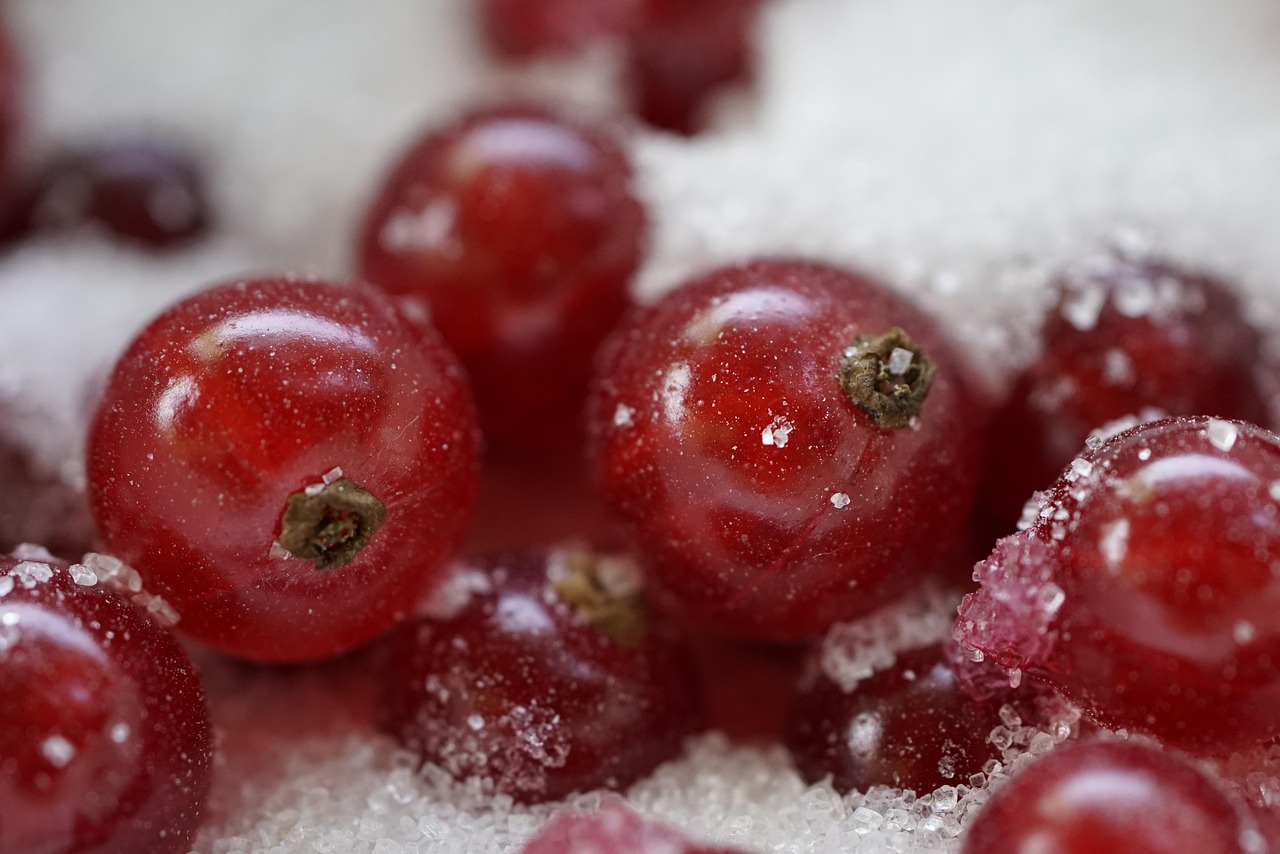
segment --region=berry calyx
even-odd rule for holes
[[[935,366],[902,329],[895,327],[882,336],[862,335],[849,350],[839,372],[841,385],[851,398],[881,429],[892,430],[908,426],[918,416],[936,373]]]
[[[280,546],[296,557],[313,562],[319,571],[326,571],[345,566],[367,545],[386,520],[386,507],[376,497],[346,477],[320,485],[319,490],[308,487],[289,496],[281,525]]]

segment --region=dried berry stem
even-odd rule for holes
[[[329,571],[346,565],[370,542],[374,534],[385,522],[386,510],[381,501],[349,479],[342,478],[317,489],[310,487],[289,496],[282,520],[279,545],[296,557],[313,562],[318,571]]]
[[[863,335],[847,350],[839,371],[840,384],[853,402],[866,412],[880,429],[888,431],[908,426],[918,416],[936,374],[936,366],[901,328],[894,327],[880,336]]]
[[[602,576],[602,561],[598,556],[585,552],[571,552],[565,557],[563,574],[553,583],[556,593],[586,621],[619,643],[629,647],[638,644],[643,635],[647,619],[647,603],[641,591],[637,589],[622,591],[611,589]]]

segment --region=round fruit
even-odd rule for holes
[[[288,279],[260,279],[222,285],[193,296],[165,312],[141,333],[116,365],[90,428],[88,451],[89,492],[98,532],[109,549],[141,572],[148,586],[179,609],[184,632],[230,654],[263,661],[293,661],[330,656],[369,641],[411,610],[420,594],[438,581],[466,531],[475,494],[478,441],[474,413],[459,367],[430,329],[405,319],[373,289]]]

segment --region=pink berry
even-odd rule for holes
[[[962,547],[978,468],[978,440],[986,409],[971,396],[961,358],[929,318],[876,281],[831,267],[793,260],[768,260],[718,270],[677,290],[618,330],[601,358],[588,418],[595,475],[605,500],[644,550],[653,582],[702,626],[744,636],[781,640],[816,637],[830,625],[868,612],[940,568]]]
[[[985,497],[1007,533],[1032,492],[1048,488],[1072,459],[1081,452],[1089,432],[1111,421],[1153,407],[1172,415],[1212,415],[1264,424],[1267,412],[1258,380],[1266,365],[1261,355],[1261,336],[1245,319],[1238,299],[1225,282],[1162,262],[1107,256],[1061,279],[1057,302],[1042,328],[1042,352],[1016,381],[1010,400],[992,425]]]
[[[90,567],[0,557],[0,805],[0,850],[25,854],[78,854],[82,852],[187,852],[210,786],[212,737],[204,698],[188,658],[174,638],[115,591],[104,588]]]
[[[642,0],[482,0],[480,13],[484,32],[491,46],[502,55],[513,58],[523,58],[536,55],[576,51],[599,39],[618,38],[632,29],[636,22]]]
[[[611,801],[602,806],[595,814],[585,815],[565,812],[553,817],[533,839],[521,850],[521,854],[571,854],[593,852],[612,854],[743,854],[740,850],[700,845],[692,842],[675,829],[656,823],[647,821],[620,801]]]
[[[380,725],[413,751],[459,778],[477,777],[489,780],[495,789],[526,803],[558,799],[576,791],[626,787],[681,751],[683,741],[699,723],[698,690],[686,649],[645,611],[625,562],[570,549],[497,556],[467,569],[458,581],[473,591],[469,600],[450,616],[403,627],[386,643]]]
[[[1090,742],[1063,747],[1039,759],[1020,772],[986,804],[966,833],[963,854],[1018,854],[1035,850],[1060,854],[1092,854],[1123,851],[1132,854],[1242,854],[1259,851],[1262,840],[1243,805],[1229,798],[1215,782],[1175,755],[1138,742]]]
[[[150,587],[179,609],[185,633],[230,654],[263,661],[293,661],[331,656],[372,639],[410,612],[418,596],[437,582],[465,534],[475,493],[478,441],[472,405],[456,361],[429,329],[405,319],[374,289],[288,279],[258,279],[217,286],[179,303],[148,325],[117,363],[91,426],[88,449],[89,492],[98,531],[108,548],[139,570]]]
[[[963,643],[1009,668],[1023,669],[1051,684],[1105,726],[1145,730],[1165,743],[1198,753],[1231,750],[1280,736],[1280,559],[1280,437],[1251,425],[1202,417],[1158,421],[1120,433],[1079,458],[1050,492],[1031,528],[1000,541],[991,556],[974,570],[983,587],[963,601],[956,630]]]
[[[360,274],[389,293],[405,298],[429,317],[465,365],[473,383],[487,440],[504,448],[563,443],[577,435],[592,353],[629,304],[628,286],[645,244],[645,215],[631,188],[631,167],[623,151],[605,130],[536,107],[515,106],[474,112],[419,139],[385,179],[367,215],[358,251]]]

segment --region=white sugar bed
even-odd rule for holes
[[[724,102],[714,131],[692,141],[637,131],[633,147],[642,191],[655,219],[652,252],[636,286],[648,297],[711,264],[757,254],[804,254],[869,269],[919,296],[983,365],[993,386],[1028,353],[1043,282],[1056,268],[1114,242],[1149,244],[1164,255],[1232,276],[1250,294],[1260,317],[1280,316],[1280,7],[1271,0],[774,0],[761,31],[758,93]],[[56,143],[86,141],[114,129],[154,129],[188,144],[207,167],[219,229],[213,239],[188,252],[156,258],[90,238],[30,243],[0,258],[6,325],[0,340],[0,379],[16,396],[22,430],[48,466],[75,478],[88,390],[132,332],[178,295],[250,270],[348,275],[354,227],[381,171],[416,130],[475,102],[515,94],[553,94],[593,109],[616,104],[616,64],[606,49],[579,62],[512,69],[487,57],[475,33],[468,0],[11,0],[5,5],[27,66],[32,156]],[[364,667],[359,658],[320,668],[260,670],[199,655],[220,733],[217,782],[199,852],[498,852],[515,850],[559,804],[531,809],[481,797],[473,788],[414,771],[370,726]],[[802,785],[779,747],[737,746],[712,733],[628,794],[636,808],[714,840],[761,852],[953,851],[965,816],[987,794],[982,786],[911,801],[891,792],[842,798],[827,787]],[[1007,727],[1008,755],[1048,749],[1062,733]]]

